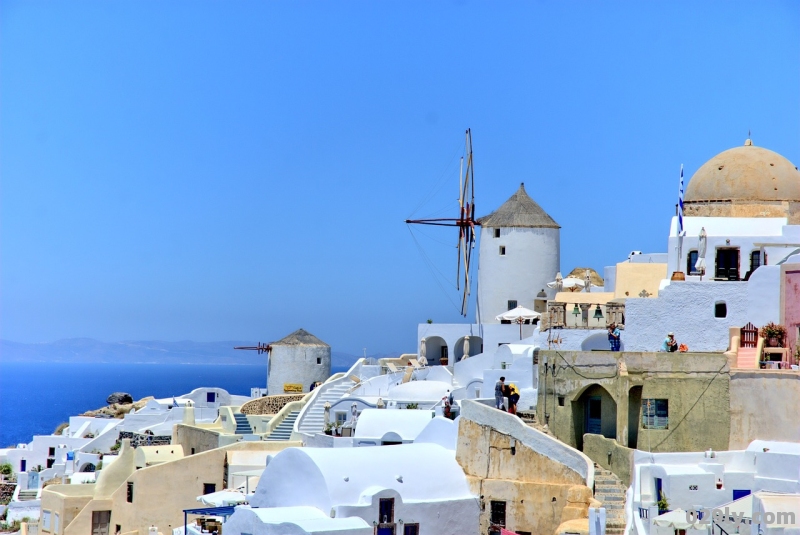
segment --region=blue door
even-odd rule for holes
[[[395,535],[395,528],[393,524],[392,526],[388,526],[380,527],[380,525],[377,529],[377,535]]]
[[[585,408],[586,418],[585,433],[601,434],[601,397],[591,397],[587,399]]]
[[[26,465],[27,467],[26,461],[25,459],[21,459],[20,462],[20,472],[26,472]]]
[[[733,501],[735,501],[739,499],[747,496],[751,494],[751,490],[747,489],[739,489],[741,490],[734,489],[733,492]]]

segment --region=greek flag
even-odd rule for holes
[[[678,236],[683,236],[684,234],[683,220],[684,206],[684,185],[683,164],[681,164],[680,175],[679,191],[678,214]]]

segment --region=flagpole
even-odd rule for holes
[[[682,252],[682,240],[684,232],[683,223],[684,201],[684,185],[683,164],[681,164],[680,171],[679,190],[679,194],[677,216],[677,237],[678,241],[677,248],[677,252],[676,269],[675,274],[679,273],[683,274],[681,270]],[[673,275],[673,280],[685,280],[683,276],[677,276]]]

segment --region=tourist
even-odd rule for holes
[[[500,377],[498,381],[495,386],[495,396],[496,408],[504,410],[504,397],[505,377]]]
[[[612,322],[608,329],[608,333],[609,342],[611,347],[611,351],[620,351],[621,347],[621,333],[619,328]]]
[[[678,344],[674,337],[674,333],[670,331],[662,344],[661,351],[666,352],[676,352],[678,349]]]
[[[508,387],[508,412],[511,414],[516,414],[516,409],[520,396],[518,389],[514,383],[510,383]]]

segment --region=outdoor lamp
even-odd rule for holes
[[[601,309],[599,304],[598,304],[594,312],[594,316],[593,317],[598,320],[603,318],[604,317]]]

